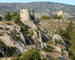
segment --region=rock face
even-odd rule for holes
[[[0,52],[3,56],[4,57],[8,57],[8,53],[7,55],[6,50],[9,54],[10,52],[12,57],[14,52],[14,51],[18,54],[20,54],[24,52],[25,51],[29,51],[29,49],[31,49],[35,48],[40,51],[40,56],[43,56],[47,58],[50,57],[48,58],[53,57],[57,58],[60,57],[66,59],[68,58],[68,51],[66,49],[65,43],[63,39],[60,35],[52,33],[52,32],[47,30],[43,28],[38,24],[35,24],[34,21],[30,20],[30,15],[28,9],[23,9],[21,10],[20,21],[20,26],[19,24],[15,24],[13,21],[13,25],[11,21],[8,23],[4,22],[0,22],[0,44],[1,44],[3,45],[0,45],[1,49],[0,48]],[[55,20],[57,21],[51,21],[55,23],[58,22],[56,23],[60,23],[62,22]],[[13,51],[11,52],[7,51],[9,50]],[[49,41],[50,43],[47,42]],[[64,52],[64,56],[63,54]]]
[[[40,29],[39,31],[35,23],[33,23],[35,22],[30,19],[30,15],[31,15],[28,9],[22,9],[20,15],[21,16],[20,19],[23,23],[29,27],[29,30],[30,28],[33,32],[33,38],[34,40],[38,40],[40,42],[42,47],[43,47],[43,44],[41,36]]]
[[[1,30],[0,28],[0,34],[3,34],[0,36],[0,40],[6,44],[8,46],[10,46],[15,47],[19,49],[21,53],[24,52],[24,51],[26,47],[26,42],[22,33],[21,30],[20,26],[16,25],[17,24],[13,25],[1,24],[0,25]],[[16,40],[16,38],[17,38],[17,39]]]

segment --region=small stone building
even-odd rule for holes
[[[56,15],[61,16],[64,18],[64,12],[65,11],[61,10],[57,12],[59,13]]]

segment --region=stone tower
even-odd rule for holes
[[[41,43],[41,47],[43,47],[43,42],[42,41],[40,29],[39,31],[37,25],[33,22],[34,21],[30,19],[30,14],[31,16],[29,9],[21,9],[20,14],[20,21],[29,27],[29,28],[33,33],[32,38],[33,40],[37,40]]]
[[[31,16],[29,9],[27,8],[25,9],[21,9],[20,12],[20,21],[29,27],[33,30],[36,30],[37,28],[33,21],[30,19],[30,14]]]
[[[65,11],[61,10],[57,12],[59,13],[56,15],[61,16],[64,18],[64,12]]]
[[[30,13],[28,8],[26,9],[21,9],[20,14],[20,19],[24,24],[25,21],[29,21],[30,19]]]

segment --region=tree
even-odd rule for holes
[[[59,28],[57,32],[63,39],[65,41],[67,45],[68,48],[70,46],[70,42],[71,38],[69,33],[61,28]]]
[[[35,49],[31,49],[30,51],[26,52],[24,52],[22,56],[22,60],[41,60],[39,54],[39,52]]]
[[[12,13],[12,19],[13,17],[18,15],[17,11],[16,11]]]
[[[72,31],[72,21],[71,21],[66,28],[66,31],[69,33],[73,32]]]
[[[7,12],[5,16],[3,17],[8,21],[12,20],[11,19],[11,15],[10,12]]]
[[[18,24],[20,21],[20,17],[18,16],[14,16],[13,19],[16,24]]]

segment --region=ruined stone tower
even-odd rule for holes
[[[65,11],[61,10],[57,12],[59,13],[56,15],[61,16],[64,18],[64,12]]]
[[[20,21],[22,21],[22,22],[33,30],[37,29],[36,25],[34,23],[30,18],[30,14],[31,16],[29,9],[27,8],[25,9],[21,9],[20,14]]]
[[[21,9],[20,14],[20,20],[23,22],[30,20],[30,13],[28,8],[26,9]]]

